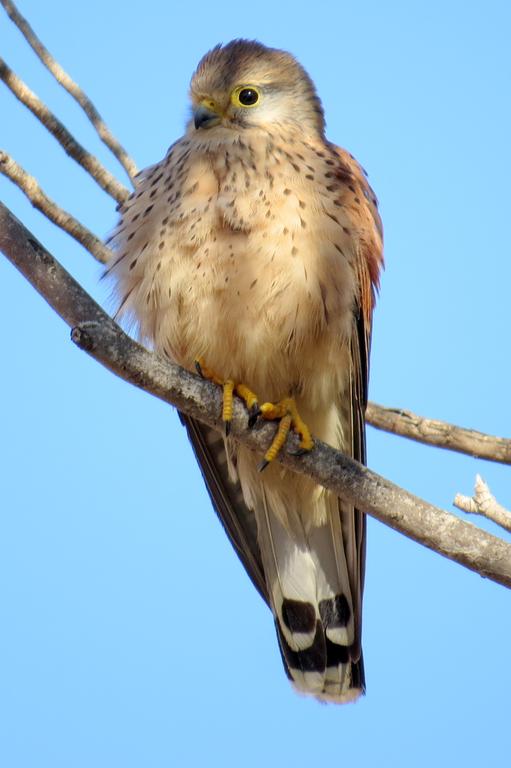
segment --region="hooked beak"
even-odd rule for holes
[[[220,123],[221,119],[221,115],[217,110],[215,105],[211,102],[205,103],[203,102],[198,105],[194,111],[194,124],[196,129],[205,128],[209,128]]]

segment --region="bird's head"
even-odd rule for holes
[[[240,132],[248,128],[258,128],[270,130],[279,126],[290,126],[305,133],[323,133],[325,125],[322,106],[311,79],[301,65],[289,53],[276,49],[269,48],[257,42],[238,39],[215,47],[202,58],[192,78],[190,90],[193,114],[189,127],[189,132],[209,130],[219,127]]]

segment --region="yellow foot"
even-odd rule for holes
[[[260,411],[257,396],[246,386],[242,384],[237,384],[231,379],[224,380],[211,369],[204,364],[203,360],[199,358],[195,360],[195,366],[198,373],[201,377],[209,380],[223,388],[223,400],[222,419],[224,423],[225,436],[229,436],[233,412],[233,397],[235,393],[244,401],[249,413],[248,427],[253,427],[256,421]]]
[[[254,427],[258,416],[269,421],[280,421],[276,434],[259,467],[259,471],[263,471],[278,455],[284,444],[291,429],[300,436],[299,450],[294,451],[292,455],[301,455],[314,447],[314,443],[309,429],[299,414],[294,398],[290,397],[284,398],[275,404],[267,402],[259,406],[257,395],[245,385],[236,383],[231,379],[224,379],[211,369],[200,358],[195,360],[195,366],[198,373],[201,377],[209,380],[223,388],[223,402],[222,417],[224,424],[225,435],[229,436],[233,412],[233,397],[236,393],[245,403],[249,413],[248,428]]]
[[[291,429],[300,436],[300,441],[298,450],[294,451],[292,455],[301,455],[309,451],[315,446],[309,429],[299,414],[294,398],[289,397],[283,399],[276,404],[270,403],[264,403],[260,408],[259,413],[266,420],[279,420],[279,425],[276,434],[259,467],[259,471],[263,471],[268,465],[272,461],[276,458],[283,446]]]

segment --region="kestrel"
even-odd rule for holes
[[[136,322],[141,340],[186,369],[199,372],[224,386],[224,418],[227,424],[233,391],[246,400],[252,424],[257,416],[280,419],[279,438],[266,455],[261,473],[261,458],[243,446],[186,416],[182,416],[217,514],[252,581],[273,612],[282,657],[288,675],[297,690],[323,700],[345,702],[356,699],[365,689],[361,642],[361,618],[365,547],[365,518],[361,512],[307,478],[297,476],[272,461],[290,428],[298,431],[304,451],[313,447],[310,433],[358,460],[365,461],[365,413],[372,310],[382,262],[382,229],[375,196],[355,158],[326,140],[323,109],[312,80],[291,54],[252,41],[236,40],[216,47],[202,58],[191,80],[192,115],[184,136],[171,146],[163,160],[139,173],[134,193],[120,209],[121,219],[111,239],[116,252],[107,271],[115,279],[119,317]]]

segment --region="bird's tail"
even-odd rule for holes
[[[272,510],[271,499],[263,492],[261,503],[256,506],[258,535],[271,605],[274,614],[282,657],[287,674],[296,689],[325,701],[346,702],[355,700],[365,689],[363,663],[360,642],[360,599],[361,592],[359,559],[362,554],[357,550],[356,513],[352,508],[342,508],[339,498],[324,490],[315,502],[315,513],[304,518],[303,512],[286,509],[286,521]],[[311,518],[321,524],[310,524]]]

